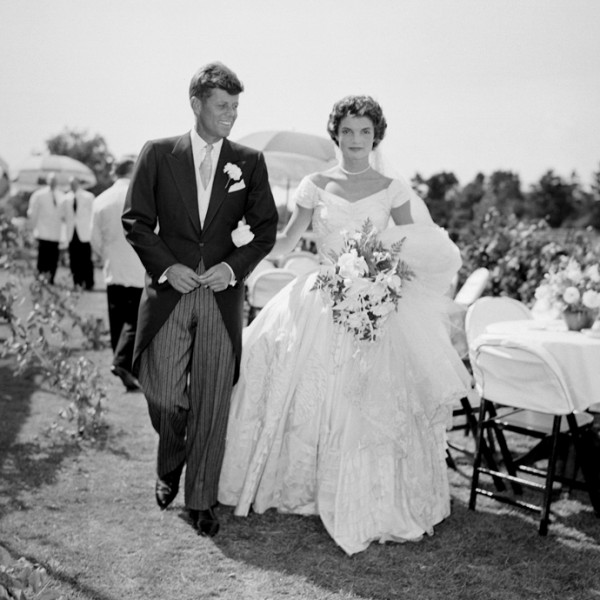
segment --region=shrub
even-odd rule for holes
[[[80,295],[63,284],[50,285],[44,277],[35,277],[31,259],[33,243],[26,230],[20,230],[0,214],[0,268],[3,272],[3,283],[0,287],[0,317],[8,327],[10,333],[6,339],[0,339],[0,357],[12,356],[15,360],[15,374],[20,375],[27,371],[34,371],[42,374],[53,390],[70,402],[60,415],[77,425],[71,435],[87,438],[94,438],[103,425],[103,413],[106,394],[97,369],[91,361],[77,353],[77,349],[97,349],[103,346],[100,324],[91,317],[82,317],[75,308]],[[30,302],[32,307],[24,319],[19,315],[26,302]],[[80,331],[83,339],[79,341],[79,348],[75,344],[74,328]]]
[[[495,209],[491,209],[486,214],[480,227],[473,227],[462,235],[459,244],[463,258],[463,265],[460,272],[459,283],[463,281],[469,273],[479,267],[487,267],[491,273],[490,281],[484,293],[488,295],[513,297],[530,305],[535,301],[535,290],[543,280],[545,274],[563,256],[580,256],[597,251],[592,233],[586,230],[570,230],[566,232],[551,229],[546,221],[528,222],[518,220],[514,215],[504,216]]]

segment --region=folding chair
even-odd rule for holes
[[[285,256],[281,263],[282,267],[295,273],[295,274],[300,276],[318,270],[320,263],[317,255],[309,252],[297,251]]]
[[[297,275],[291,271],[281,268],[267,268],[259,272],[254,278],[247,280],[246,285],[246,296],[249,307],[248,318],[248,324],[250,324],[257,314],[267,303],[276,294],[291,281],[295,279]]]
[[[575,450],[576,462],[581,468],[584,480],[583,488],[587,490],[596,513],[600,516],[600,490],[591,486],[593,479],[593,462],[585,455],[582,435],[591,427],[594,418],[586,413],[575,413],[573,402],[557,364],[551,355],[543,349],[521,343],[493,340],[488,341],[484,338],[474,344],[470,352],[474,378],[481,397],[478,425],[478,438],[472,477],[469,508],[475,511],[477,495],[483,495],[505,503],[540,513],[539,535],[547,535],[554,481],[575,485],[575,473],[570,476],[558,475],[556,470],[560,439],[569,438]],[[482,466],[483,451],[486,445],[484,435],[487,430],[494,433],[503,458],[504,470]],[[546,442],[547,452],[528,453],[518,458],[514,447],[520,436],[530,436]],[[512,483],[513,495],[480,487],[481,474]],[[524,487],[543,493],[542,503],[538,504],[523,500],[521,496]],[[547,468],[539,466],[542,457],[547,458]],[[509,437],[504,435],[505,430],[519,435]],[[543,484],[532,477],[542,478]],[[514,449],[509,449],[509,440]]]
[[[482,333],[488,324],[505,321],[532,318],[531,313],[525,304],[515,299],[507,297],[490,297],[486,296],[475,300],[467,310],[465,318],[465,330],[467,345],[471,347],[475,339]],[[460,400],[460,406],[455,407],[453,411],[453,419],[459,421],[453,425],[452,430],[464,430],[466,436],[471,433],[476,440],[478,430],[477,423],[477,413],[479,412],[480,398],[475,389],[468,396]],[[493,466],[495,463],[493,455],[495,448],[494,439],[490,435],[483,450],[487,462]],[[449,448],[467,454],[467,449],[452,442],[448,442]],[[447,456],[447,462],[451,468],[455,468],[455,463],[449,450]],[[505,487],[500,479],[495,479],[496,487],[501,490]],[[464,361],[466,366],[471,370],[470,362],[468,356]]]
[[[262,272],[269,269],[275,269],[276,267],[275,263],[268,259],[262,259],[256,266],[247,278],[245,283],[247,287],[251,287],[255,278]]]

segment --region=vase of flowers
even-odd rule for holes
[[[536,299],[540,300],[558,308],[569,330],[579,331],[585,328],[591,328],[597,316],[600,306],[600,269],[598,261],[595,257],[588,257],[582,262],[572,257],[563,256],[555,266],[545,275],[542,283],[535,292]]]
[[[581,331],[582,329],[591,328],[596,318],[597,312],[590,309],[576,310],[567,308],[562,311],[561,315],[566,324],[568,329],[574,331]]]

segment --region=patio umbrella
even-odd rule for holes
[[[262,151],[265,157],[269,174],[269,178],[272,184],[288,188],[298,183],[305,176],[313,172],[326,169],[335,164],[336,160],[335,146],[331,140],[317,135],[291,131],[261,131],[246,136],[240,139],[239,143],[253,148]]]
[[[57,184],[62,187],[67,186],[70,177],[76,177],[80,180],[82,187],[87,188],[94,186],[97,181],[93,171],[84,164],[68,156],[46,154],[44,155],[33,155],[24,160],[15,171],[13,181],[22,191],[32,191],[45,184],[45,178],[51,173],[55,173],[57,177]]]

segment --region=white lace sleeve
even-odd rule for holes
[[[300,183],[294,194],[294,198],[295,204],[305,208],[312,209],[316,206],[318,199],[318,188],[308,177],[304,177]]]
[[[411,197],[411,189],[409,185],[406,181],[399,179],[394,179],[390,185],[388,189],[391,196],[392,208],[396,208],[410,201]]]

